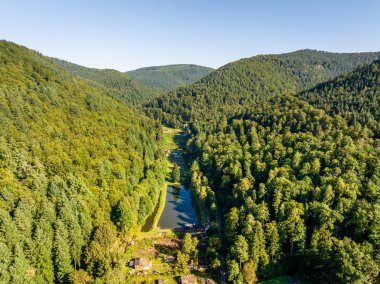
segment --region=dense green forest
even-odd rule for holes
[[[380,145],[378,140],[373,140],[367,130],[357,124],[349,128],[344,120],[330,117],[323,112],[291,96],[277,96],[252,107],[243,116],[233,118],[221,129],[207,136],[199,135],[190,142],[189,153],[197,158],[192,167],[193,188],[208,209],[216,207],[215,194],[225,213],[224,225],[225,243],[227,247],[229,280],[238,283],[254,278],[265,278],[283,274],[297,273],[318,283],[373,283],[379,272],[380,262],[378,258],[380,223],[380,202],[379,198],[380,174]]]
[[[155,89],[146,86],[124,73],[110,69],[98,69],[85,67],[59,59],[52,58],[53,61],[61,66],[66,70],[74,75],[97,83],[104,87],[104,92],[110,96],[120,100],[124,102],[136,104],[141,102],[149,98],[159,95],[161,92]]]
[[[323,83],[307,91],[299,93],[298,97],[307,101],[315,107],[323,109],[328,113],[332,115],[338,114],[344,117],[350,124],[354,124],[358,122],[370,128],[378,138],[380,135],[380,60],[373,63],[359,68],[353,72],[341,76],[325,83]]]
[[[126,262],[123,255],[131,237],[140,231],[148,217],[154,212],[167,171],[164,155],[162,124],[183,128],[188,134],[186,154],[191,163],[189,185],[201,208],[202,219],[211,221],[207,248],[201,254],[207,254],[211,270],[217,272],[221,264],[219,250],[221,244],[227,256],[228,279],[232,283],[253,283],[258,280],[284,275],[297,275],[314,283],[380,283],[380,178],[379,75],[380,53],[361,53],[343,54],[304,50],[286,54],[256,56],[231,63],[211,73],[211,69],[188,64],[135,70],[136,80],[118,71],[92,69],[48,57],[12,43],[0,40],[0,268],[0,283],[96,283],[123,282]],[[196,258],[198,240],[187,235],[177,257],[177,264],[187,270],[186,253],[190,244]],[[175,183],[181,180],[179,166],[174,166],[171,178]],[[222,216],[223,244],[219,239],[217,226],[220,212]],[[161,96],[162,90],[173,89],[182,86]],[[150,118],[139,111],[141,105]]]
[[[128,71],[127,74],[144,84],[144,85],[161,90],[171,90],[188,85],[197,81],[211,73],[213,70],[212,68],[189,64],[181,64],[177,65],[157,66],[136,69],[138,70]]]
[[[162,148],[162,130],[158,123],[136,112],[118,100],[111,98],[103,88],[73,76],[52,60],[25,48],[5,41],[0,41],[0,253],[0,283],[78,283],[118,281],[121,267],[126,262],[119,259],[125,245],[124,240],[142,227],[146,219],[153,211],[159,197],[159,192],[164,180],[165,166]]]
[[[316,283],[378,283],[380,267],[380,195],[380,143],[367,124],[366,115],[378,123],[376,112],[369,107],[371,98],[354,98],[363,89],[373,88],[373,97],[377,98],[375,87],[378,83],[377,64],[361,67],[346,78],[337,80],[356,101],[348,107],[356,112],[356,121],[345,114],[346,105],[331,114],[339,114],[342,110],[341,116],[331,116],[324,111],[316,108],[296,96],[308,98],[303,91],[317,84],[350,71],[379,57],[379,53],[349,54],[337,54],[305,50],[289,54],[261,56],[241,60],[227,65],[187,88],[182,88],[146,103],[146,112],[166,124],[187,127],[191,137],[188,143],[188,153],[193,162],[191,169],[191,187],[214,221],[217,206],[222,211],[224,218],[223,226],[227,256],[228,278],[233,283],[252,283],[260,279],[286,274],[297,274]],[[311,91],[310,99],[318,100],[323,84]],[[213,252],[210,256],[217,259],[218,255]],[[348,82],[356,82],[352,88]]]
[[[360,65],[371,62],[380,58],[380,53],[363,53],[343,54],[323,52],[308,50],[302,50],[288,54],[257,56],[237,61],[224,66],[189,87],[176,90],[147,103],[148,112],[154,117],[169,125],[178,126],[185,122],[192,122],[193,127],[205,125],[210,129],[210,124],[217,126],[220,120],[233,115],[243,113],[250,104],[255,103],[262,98],[282,93],[294,94],[299,91],[307,89],[334,77],[353,70]]]

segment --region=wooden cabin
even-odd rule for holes
[[[152,268],[152,261],[146,258],[138,258],[133,261],[133,268],[139,270],[148,270]]]
[[[182,276],[181,276],[180,280],[181,282],[179,283],[184,284],[197,284],[197,281],[195,275],[191,274],[190,275]]]

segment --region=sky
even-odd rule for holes
[[[376,0],[212,0],[80,0],[0,0],[0,38],[17,43],[38,51],[46,55],[70,61],[85,66],[97,68],[109,68],[126,71],[148,66],[188,63],[201,65],[217,68],[229,62],[259,54],[284,53],[305,48],[338,52],[380,51],[380,1]]]

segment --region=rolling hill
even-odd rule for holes
[[[358,122],[372,129],[378,138],[380,134],[380,61],[377,60],[371,64],[363,66],[350,73],[342,75],[327,82],[320,84],[309,90],[299,93],[298,97],[308,102],[314,106],[323,110],[332,115],[340,115],[347,120],[350,124],[354,124]]]
[[[180,64],[178,65],[156,66],[143,68],[132,71],[126,72],[130,76],[147,86],[161,90],[173,90],[173,89],[191,84],[197,81],[214,71],[212,68],[189,64]]]
[[[344,54],[307,50],[301,50],[293,53],[274,55],[262,55],[244,59],[230,63],[218,69],[194,84],[176,90],[152,100],[146,104],[147,110],[154,117],[169,124],[179,125],[179,122],[193,122],[193,124],[204,124],[214,123],[224,116],[229,116],[244,112],[247,107],[258,100],[282,93],[294,94],[345,73],[353,70],[363,64],[369,63],[380,58],[380,53],[360,53]]]
[[[157,96],[160,92],[152,88],[146,86],[124,73],[110,69],[101,69],[89,68],[65,61],[60,59],[52,58],[53,61],[61,66],[66,70],[74,75],[94,82],[104,87],[104,90],[108,95],[120,100],[128,103],[137,104],[147,99]]]

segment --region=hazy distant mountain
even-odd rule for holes
[[[89,68],[59,59],[51,58],[57,63],[74,75],[86,79],[93,81],[105,87],[108,94],[113,97],[131,103],[138,103],[145,99],[160,94],[157,90],[146,86],[124,73],[110,69],[103,69]]]
[[[178,87],[185,86],[193,83],[199,80],[207,75],[213,71],[214,69],[207,67],[189,64],[182,64],[178,65],[156,66],[143,68],[132,71],[127,72],[127,74],[144,84],[144,85],[162,90],[170,90],[174,89]]]

